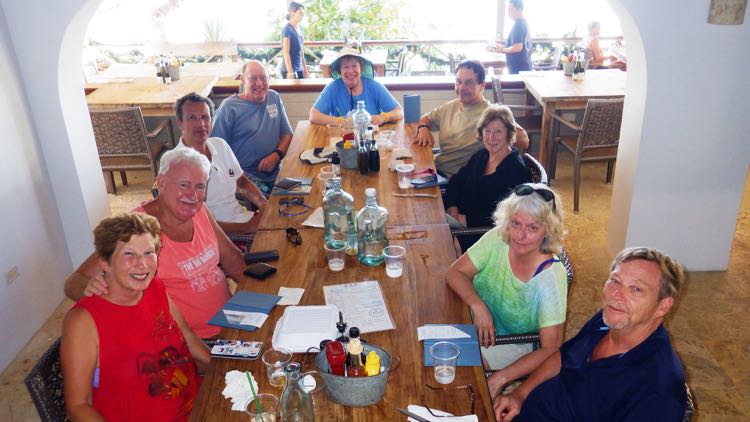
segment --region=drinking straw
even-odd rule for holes
[[[245,371],[246,376],[250,385],[251,391],[253,395],[253,398],[255,402],[255,405],[259,415],[260,415],[261,419],[263,419],[263,414],[262,409],[257,398],[257,396],[253,386],[253,383],[248,371]]]

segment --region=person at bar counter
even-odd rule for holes
[[[267,197],[270,194],[280,169],[279,165],[288,150],[293,134],[282,100],[277,92],[269,89],[268,74],[263,64],[256,60],[252,60],[243,65],[242,76],[243,91],[239,94],[234,94],[223,101],[217,111],[211,136],[223,139],[230,145],[245,173]]]
[[[333,80],[327,84],[311,108],[309,118],[312,123],[324,125],[332,124],[343,125],[344,121],[356,107],[357,101],[364,100],[366,109],[372,117],[372,123],[376,125],[402,120],[404,115],[402,107],[394,98],[383,84],[374,79],[374,73],[373,64],[352,48],[344,48],[329,67]]]
[[[494,409],[498,421],[683,421],[687,400],[684,371],[671,345],[669,336],[662,322],[676,301],[679,290],[684,281],[684,273],[681,264],[654,248],[638,247],[623,250],[613,261],[608,279],[603,286],[602,309],[587,322],[575,337],[563,344],[559,351],[554,353],[515,390],[507,395],[499,395],[494,398]]]
[[[561,253],[564,234],[562,208],[559,197],[545,184],[519,184],[508,197],[499,204],[494,214],[495,228],[487,232],[456,261],[450,266],[446,274],[447,284],[469,307],[473,315],[484,361],[490,369],[497,370],[488,380],[490,391],[494,393],[508,383],[531,373],[559,348],[563,340],[563,324],[566,318],[567,286],[567,274],[564,266],[557,257]],[[540,349],[532,350],[531,345],[495,345],[496,335],[519,334],[535,331],[540,332]]]
[[[432,148],[435,144],[435,140],[431,131],[439,131],[440,154],[435,157],[437,171],[446,177],[450,178],[466,165],[471,157],[483,148],[482,140],[474,135],[477,123],[481,114],[491,104],[484,98],[485,80],[485,69],[478,61],[464,61],[458,65],[455,77],[455,90],[457,98],[439,106],[421,117],[414,141],[417,145]],[[520,126],[516,126],[516,144],[519,148],[527,149],[529,141],[526,132]]]
[[[246,177],[235,155],[229,146],[223,139],[210,136],[214,106],[212,101],[195,93],[191,93],[179,98],[175,105],[177,120],[182,135],[176,148],[193,148],[208,158],[211,163],[205,202],[220,226],[227,233],[256,233],[260,217],[260,212],[268,202],[261,191]],[[258,208],[258,213],[244,209],[236,197],[237,191]]]
[[[600,23],[596,21],[592,21],[587,25],[588,35],[581,41],[580,46],[585,49],[587,55],[588,65],[590,69],[600,69],[615,68],[625,71],[627,67],[626,63],[620,60],[614,55],[603,56],[599,40],[601,29]]]
[[[493,224],[492,215],[498,203],[507,197],[517,185],[532,181],[530,173],[517,149],[513,147],[516,141],[517,127],[511,110],[507,106],[491,105],[481,114],[475,130],[475,137],[481,141],[484,147],[472,156],[467,164],[460,169],[449,181],[444,198],[445,211],[464,227],[488,227]],[[463,236],[458,238],[464,251],[479,238],[478,236],[467,239]]]
[[[68,313],[64,319],[60,357],[64,379],[65,409],[72,420],[97,420],[120,421],[145,420],[187,420],[200,386],[196,363],[206,370],[210,361],[210,356],[206,347],[188,326],[177,307],[167,294],[163,282],[156,277],[160,226],[154,217],[138,213],[132,213],[102,220],[94,231],[94,242],[97,256],[109,289],[105,295],[81,298]]]
[[[498,45],[495,50],[506,55],[506,59],[508,70],[510,74],[517,74],[521,71],[529,71],[533,70],[533,66],[530,55],[531,53],[531,44],[528,23],[523,14],[524,5],[522,0],[509,0],[507,8],[508,15],[514,22],[512,29],[507,38],[504,46]]]
[[[305,15],[305,7],[300,3],[293,1],[289,3],[286,18],[288,22],[282,30],[282,50],[281,75],[289,79],[300,79],[308,77],[308,71],[306,65],[304,54],[303,43],[304,38],[300,24]]]
[[[159,253],[157,276],[164,284],[168,293],[193,331],[201,338],[210,338],[219,334],[221,328],[207,323],[231,296],[224,270],[235,280],[242,280],[245,265],[243,256],[218,225],[204,203],[210,163],[206,157],[191,148],[179,148],[166,152],[162,157],[156,183],[160,193],[157,197],[134,208],[133,211],[149,214],[160,222],[162,247]],[[65,294],[74,301],[86,296],[107,294],[109,287],[102,275],[103,269],[96,251],[65,280]]]

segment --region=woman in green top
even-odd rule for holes
[[[556,256],[561,253],[564,234],[560,198],[544,184],[521,184],[516,187],[511,195],[499,204],[493,216],[495,228],[489,231],[451,266],[446,275],[447,283],[471,309],[482,349],[483,358],[491,369],[500,369],[487,380],[493,395],[506,383],[528,375],[560,347],[563,341],[563,325],[566,315],[567,281],[565,268]],[[513,351],[509,358],[507,349],[494,345],[496,334],[518,334],[540,331],[540,348],[532,352],[530,348]]]

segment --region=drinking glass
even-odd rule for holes
[[[434,369],[434,375],[437,382],[441,384],[449,384],[453,382],[455,378],[455,373],[457,360],[460,353],[460,348],[455,344],[450,342],[442,341],[434,344],[430,349],[430,354],[432,358]]]
[[[398,174],[398,185],[400,189],[407,189],[411,187],[411,176],[414,169],[414,164],[400,164],[396,166],[396,170]]]
[[[278,400],[274,395],[262,393],[264,394],[258,394],[254,400],[252,397],[246,406],[246,413],[250,415],[250,422],[275,422],[277,417],[278,409]]]
[[[326,252],[327,259],[329,270],[336,272],[344,269],[345,265],[345,256],[346,242],[342,240],[332,240],[325,243],[324,247]]]
[[[262,355],[262,361],[266,366],[269,382],[273,387],[282,388],[285,383],[285,376],[284,369],[287,363],[291,360],[292,352],[287,349],[281,348],[271,348]]]
[[[384,248],[382,253],[385,257],[386,273],[388,277],[393,278],[401,277],[403,270],[403,263],[406,250],[403,246],[392,245]]]

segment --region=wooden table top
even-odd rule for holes
[[[471,404],[468,393],[452,387],[472,384],[476,395],[475,412],[481,421],[491,420],[491,402],[482,369],[478,367],[458,367],[455,380],[446,390],[434,392],[425,387],[425,383],[436,386],[432,369],[423,365],[423,344],[417,340],[417,327],[427,323],[465,323],[469,321],[465,305],[445,284],[444,275],[448,267],[456,258],[448,225],[391,226],[388,230],[389,243],[406,246],[407,252],[403,275],[399,278],[387,278],[384,266],[372,267],[358,264],[355,257],[346,257],[346,268],[339,272],[329,272],[323,248],[323,231],[319,229],[301,229],[302,245],[296,246],[287,241],[283,230],[260,230],[253,244],[253,250],[277,249],[281,258],[273,264],[279,271],[260,283],[251,279],[240,280],[238,289],[276,294],[281,286],[306,288],[299,305],[324,305],[323,286],[370,280],[378,280],[396,330],[363,334],[363,339],[384,349],[401,360],[400,365],[390,374],[383,401],[367,407],[349,407],[336,404],[322,392],[312,394],[317,421],[370,421],[401,420],[405,418],[394,409],[416,403],[458,414],[468,414]],[[212,359],[211,368],[204,380],[191,417],[193,421],[243,421],[248,419],[244,413],[230,411],[231,403],[220,394],[225,386],[224,376],[229,370],[252,371],[259,384],[259,390],[280,396],[282,390],[270,386],[261,360]],[[224,328],[221,338],[264,342],[264,350],[270,348],[272,332],[285,307],[276,306],[262,327],[252,332]],[[293,360],[302,363],[303,371],[315,370],[314,354],[295,354]]]
[[[213,86],[219,78],[215,76],[186,76],[170,84],[163,84],[156,77],[140,78],[133,78],[118,82],[95,84],[89,84],[86,88],[96,88],[86,96],[87,102],[91,110],[97,109],[136,106],[141,106],[144,116],[159,116],[170,117],[174,116],[174,103],[181,97],[191,92],[195,92],[206,97],[210,94]]]
[[[379,205],[385,207],[389,211],[388,226],[394,226],[420,224],[446,224],[446,219],[443,203],[438,187],[402,190],[398,189],[396,173],[387,169],[394,153],[381,150],[381,172],[362,175],[355,169],[342,169],[343,189],[354,197],[355,212],[364,207],[364,189],[373,186],[377,191]],[[331,164],[325,163],[311,165],[307,164],[298,158],[303,151],[316,147],[329,146],[330,140],[327,127],[313,124],[308,121],[299,121],[291,145],[283,162],[278,181],[285,177],[314,177],[311,194],[303,196],[305,203],[313,208],[322,207],[322,196],[323,182],[316,178],[321,168]],[[405,163],[415,163],[415,170],[421,170],[428,167],[435,168],[433,155],[430,148],[411,145],[415,127],[414,123],[405,127],[402,123],[394,125],[387,125],[380,128],[396,130],[391,141],[402,142],[411,152],[414,158],[404,158]],[[264,229],[284,229],[289,226],[300,227],[302,222],[309,217],[310,212],[298,216],[290,217],[278,214],[280,197],[272,195],[260,222],[260,227]],[[392,196],[394,192],[424,193],[435,194],[436,198],[408,198]]]
[[[624,97],[627,73],[616,69],[604,69],[602,70],[588,70],[583,81],[573,81],[571,77],[564,76],[562,71],[547,71],[521,72],[520,74],[527,88],[537,100],[543,103],[549,101],[577,101],[581,100]]]

